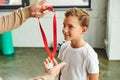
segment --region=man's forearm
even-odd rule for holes
[[[27,18],[31,17],[29,7],[24,7],[26,8],[20,8],[11,13],[11,14],[3,16],[0,17],[0,34],[4,33],[4,32],[12,30],[18,27],[24,22],[27,20],[25,19],[29,19]]]

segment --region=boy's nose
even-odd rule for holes
[[[68,30],[67,28],[63,28],[63,32],[65,33],[69,31]]]

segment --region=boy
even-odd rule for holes
[[[63,24],[63,32],[64,38],[67,42],[62,45],[59,52],[58,58],[62,61],[66,62],[66,66],[61,70],[60,80],[98,80],[99,74],[99,63],[97,54],[93,49],[83,38],[84,34],[87,32],[89,25],[89,15],[85,10],[77,8],[70,8],[65,12],[65,16]],[[55,62],[54,60],[53,62]]]

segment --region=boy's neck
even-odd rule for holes
[[[71,41],[71,47],[75,48],[79,48],[85,45],[87,43],[82,39],[80,40],[76,41],[78,40],[75,41]]]

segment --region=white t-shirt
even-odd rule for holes
[[[62,75],[61,73],[61,80],[88,80],[87,73],[99,73],[99,63],[97,54],[89,44],[87,43],[83,46],[79,48],[73,48],[71,47],[69,42],[67,42],[63,44],[60,49],[58,57],[61,61],[65,61],[67,63],[66,65],[61,71]]]

